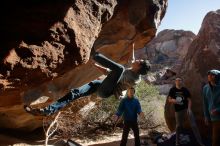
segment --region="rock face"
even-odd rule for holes
[[[127,0],[119,1],[119,6],[117,10],[117,14],[111,20],[106,23],[101,32],[99,38],[95,41],[94,47],[101,52],[103,52],[109,57],[114,58],[119,61],[126,63],[129,58],[131,57],[132,43],[135,43],[136,48],[141,48],[154,37],[157,29],[156,29],[160,22],[161,18],[163,18],[167,4],[167,0],[146,1],[142,0],[137,2],[133,0],[125,1]]]
[[[151,71],[153,72],[150,77],[146,78],[147,81],[153,83],[158,86],[158,88],[160,92],[160,94],[164,94],[167,95],[171,86],[173,86],[173,79],[176,74],[180,71],[180,67],[184,57],[185,57],[188,51],[188,48],[191,43],[195,37],[195,33],[194,35],[191,31],[177,30],[170,30],[166,29],[158,33],[158,35],[151,41],[146,45],[144,49],[140,49],[135,52],[137,56],[141,58],[145,58],[149,59],[152,65],[152,67]]]
[[[24,130],[32,130],[38,127],[42,126],[42,119],[34,117],[24,112],[23,107],[24,103],[28,104],[41,97],[48,97],[52,100],[64,95],[70,88],[79,86],[86,82],[96,78],[100,75],[88,62],[92,47],[119,62],[126,63],[130,55],[132,42],[135,42],[140,48],[154,37],[157,28],[166,11],[167,4],[167,0],[156,0],[152,1],[140,0],[138,3],[134,0],[122,0],[118,1],[114,0],[85,0],[65,1],[61,0],[49,1],[15,1],[9,0],[1,4],[0,14],[1,22],[0,30],[1,34],[0,39],[1,41],[0,46],[1,50],[0,57],[0,93],[0,128],[8,128]]]
[[[195,37],[195,33],[194,35],[193,32],[189,31],[179,30],[170,30],[166,29],[158,33],[159,34],[142,49],[136,51],[135,53],[137,57],[149,59],[152,64],[152,71],[156,71],[161,70],[158,76],[161,76],[158,78],[168,78],[166,76],[160,75],[170,71],[171,71],[175,73],[179,72],[180,66],[182,62],[188,51],[189,46]],[[164,71],[164,67],[169,68],[169,70],[165,69]]]
[[[177,62],[182,62],[183,58],[185,57],[187,52],[188,52],[188,48],[195,36],[195,34],[190,31],[178,30],[164,30],[159,33],[158,34],[151,42],[146,45],[146,50],[145,50],[148,57],[153,63],[160,64],[164,64],[164,63],[168,64],[172,64],[172,65]]]
[[[189,47],[188,52],[186,56],[182,65],[180,75],[183,76],[185,85],[190,90],[192,97],[192,105],[193,103],[192,110],[196,116],[196,120],[198,124],[199,128],[204,136],[207,135],[207,128],[204,124],[203,112],[202,107],[202,98],[201,93],[203,85],[207,82],[207,71],[211,69],[220,69],[220,33],[219,35],[220,29],[220,10],[214,12],[214,11],[210,12],[206,15],[204,19],[200,30],[197,36]],[[165,115],[168,126],[171,130],[175,129],[174,117],[172,113],[173,109],[167,102],[166,107]]]

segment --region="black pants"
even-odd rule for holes
[[[126,146],[128,136],[130,129],[132,129],[134,134],[135,140],[135,146],[140,146],[140,141],[139,132],[138,123],[136,122],[130,122],[126,121],[125,120],[124,125],[123,131],[122,138],[120,146]]]

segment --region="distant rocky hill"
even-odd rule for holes
[[[191,43],[195,37],[196,36],[193,32],[189,31],[179,30],[170,30],[166,29],[158,33],[158,34],[153,40],[148,43],[142,51],[144,51],[143,53],[138,50],[136,51],[137,55],[142,57],[142,55],[143,55],[151,61],[152,63],[157,64],[174,65],[172,64],[178,61],[182,61],[188,51],[188,48]]]
[[[189,31],[179,30],[170,30],[166,29],[158,33],[158,35],[151,41],[145,46],[145,48],[137,50],[135,53],[138,58],[142,58],[149,59],[152,64],[152,69],[150,70],[154,73],[150,76],[149,75],[147,80],[154,83],[155,84],[163,85],[162,86],[160,86],[161,93],[166,93],[169,88],[170,85],[164,85],[165,84],[170,84],[171,80],[172,76],[179,72],[181,64],[188,51],[188,49],[191,43],[196,36],[193,32]]]
[[[164,30],[160,32],[159,32],[157,36],[151,41],[146,45],[146,50],[145,50],[148,57],[153,63],[157,63],[164,64],[168,63],[172,64],[179,61],[182,61],[188,51],[188,48],[191,43],[195,37],[195,34],[190,31],[178,30]]]

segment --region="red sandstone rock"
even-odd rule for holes
[[[42,120],[27,114],[22,108],[24,103],[31,103],[36,99],[47,96],[51,100],[58,98],[66,93],[70,88],[79,86],[101,75],[88,63],[92,46],[114,60],[123,63],[127,62],[130,55],[131,45],[134,41],[139,49],[154,37],[157,27],[164,15],[167,5],[167,0],[153,1],[140,0],[138,3],[134,0],[121,0],[117,2],[116,0],[76,0],[75,3],[71,1],[56,0],[52,2],[46,1],[15,1],[9,0],[0,6],[0,17],[2,23],[0,27],[1,36],[0,37],[1,42],[0,45],[1,50],[0,57],[0,85],[1,89],[0,102],[0,128],[9,128],[16,129],[31,130],[41,126]]]

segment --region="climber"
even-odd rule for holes
[[[141,75],[145,75],[150,69],[150,63],[146,60],[135,60],[133,57],[133,60],[131,64],[131,68],[126,69],[121,65],[109,59],[103,55],[99,53],[95,52],[92,59],[98,63],[94,63],[94,66],[98,68],[102,73],[107,74],[106,78],[103,80],[94,80],[80,87],[72,89],[67,94],[48,106],[43,108],[32,108],[32,107],[28,105],[24,105],[24,109],[29,113],[36,116],[47,116],[57,112],[58,111],[63,108],[71,102],[81,97],[87,96],[92,94],[93,93],[97,92],[98,96],[103,97],[101,98],[106,98],[112,95],[113,95],[117,98],[120,98],[122,96],[122,92],[130,87],[132,87],[137,84],[140,80],[141,79]]]

